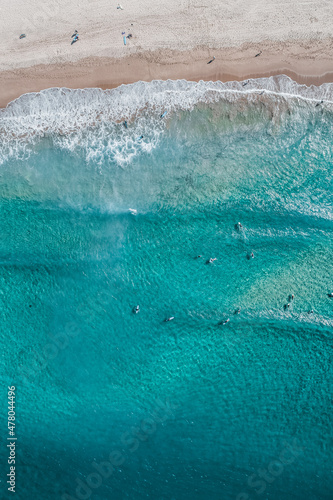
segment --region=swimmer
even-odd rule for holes
[[[284,305],[284,310],[286,310],[290,307],[290,303],[288,303]]]
[[[140,310],[140,308],[138,304],[133,310],[133,311],[136,315]]]
[[[198,259],[202,257],[202,255],[199,255],[194,258],[197,259]]]
[[[289,302],[294,300],[294,294],[291,294],[288,296],[288,300]]]
[[[126,119],[123,123],[125,128],[126,128],[127,130],[128,126]]]
[[[211,258],[205,262],[207,263],[205,264],[210,264],[214,262],[214,261],[218,259],[216,258]]]
[[[317,107],[323,103],[325,101],[321,100],[320,102],[315,105],[315,107]]]
[[[314,310],[310,310],[306,313],[309,314],[313,314],[314,312]]]
[[[236,315],[240,313],[241,311],[240,307],[238,310],[237,308],[234,312],[234,315]]]
[[[143,139],[144,136],[142,135],[140,136],[139,136],[137,140],[139,141]]]
[[[251,254],[247,254],[247,259],[249,260],[254,258],[254,253],[252,252]]]
[[[173,320],[176,318],[172,317],[168,317],[170,318],[166,318],[164,321],[164,322],[168,322]]]
[[[331,292],[327,294],[328,296],[328,297],[332,298],[333,296],[333,292]]]
[[[235,230],[239,232],[243,227],[241,223],[239,222],[234,226],[235,228]]]

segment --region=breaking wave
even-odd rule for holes
[[[93,89],[72,90],[65,88],[50,88],[37,93],[24,94],[0,111],[0,163],[9,158],[25,158],[33,151],[33,147],[43,138],[50,138],[56,146],[72,152],[83,151],[87,159],[99,162],[110,160],[123,165],[142,152],[149,152],[155,148],[172,114],[176,112],[190,111],[200,104],[208,105],[222,101],[234,107],[229,117],[233,118],[237,112],[245,113],[251,105],[261,103],[271,114],[272,121],[278,121],[281,114],[301,107],[313,111],[317,104],[330,111],[333,103],[333,84],[324,84],[319,87],[300,85],[284,75],[276,77],[253,79],[242,82],[189,82],[184,80],[166,81],[139,82],[109,90]],[[163,112],[167,112],[166,116],[161,120]],[[123,121],[128,123],[128,128],[124,127]]]

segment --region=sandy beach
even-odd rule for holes
[[[222,2],[214,0],[208,3],[201,0],[171,0],[167,3],[145,0],[139,4],[133,0],[124,0],[120,3],[103,0],[97,3],[62,0],[46,3],[39,0],[17,1],[15,6],[7,0],[1,6],[0,104],[1,108],[22,94],[52,87],[84,88],[89,87],[113,88],[123,83],[131,83],[139,80],[150,81],[154,79],[220,80],[225,81],[286,74],[300,83],[317,85],[333,81],[333,39],[331,35],[331,21],[332,7],[329,1],[321,0],[296,3],[273,0],[257,0],[249,6],[244,0]],[[79,40],[71,46],[71,36],[76,28],[79,33]],[[124,37],[132,35],[124,46]],[[214,55],[216,60],[207,65]],[[23,32],[27,37],[18,39]]]

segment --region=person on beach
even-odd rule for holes
[[[76,29],[71,37],[72,38],[76,36],[77,34],[78,36],[78,32]]]
[[[215,60],[215,56],[213,56],[213,58],[206,64],[210,64]]]

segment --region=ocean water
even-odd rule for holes
[[[240,83],[141,82],[110,91],[54,89],[23,96],[0,112],[1,232],[0,260],[2,429],[0,498],[14,497],[8,489],[7,386],[16,387],[16,500],[124,500],[254,500],[324,500],[333,498],[332,475],[332,367],[333,299],[327,296],[333,289],[333,200],[332,187],[333,85],[305,88],[283,76]],[[234,229],[239,220],[243,229]]]

